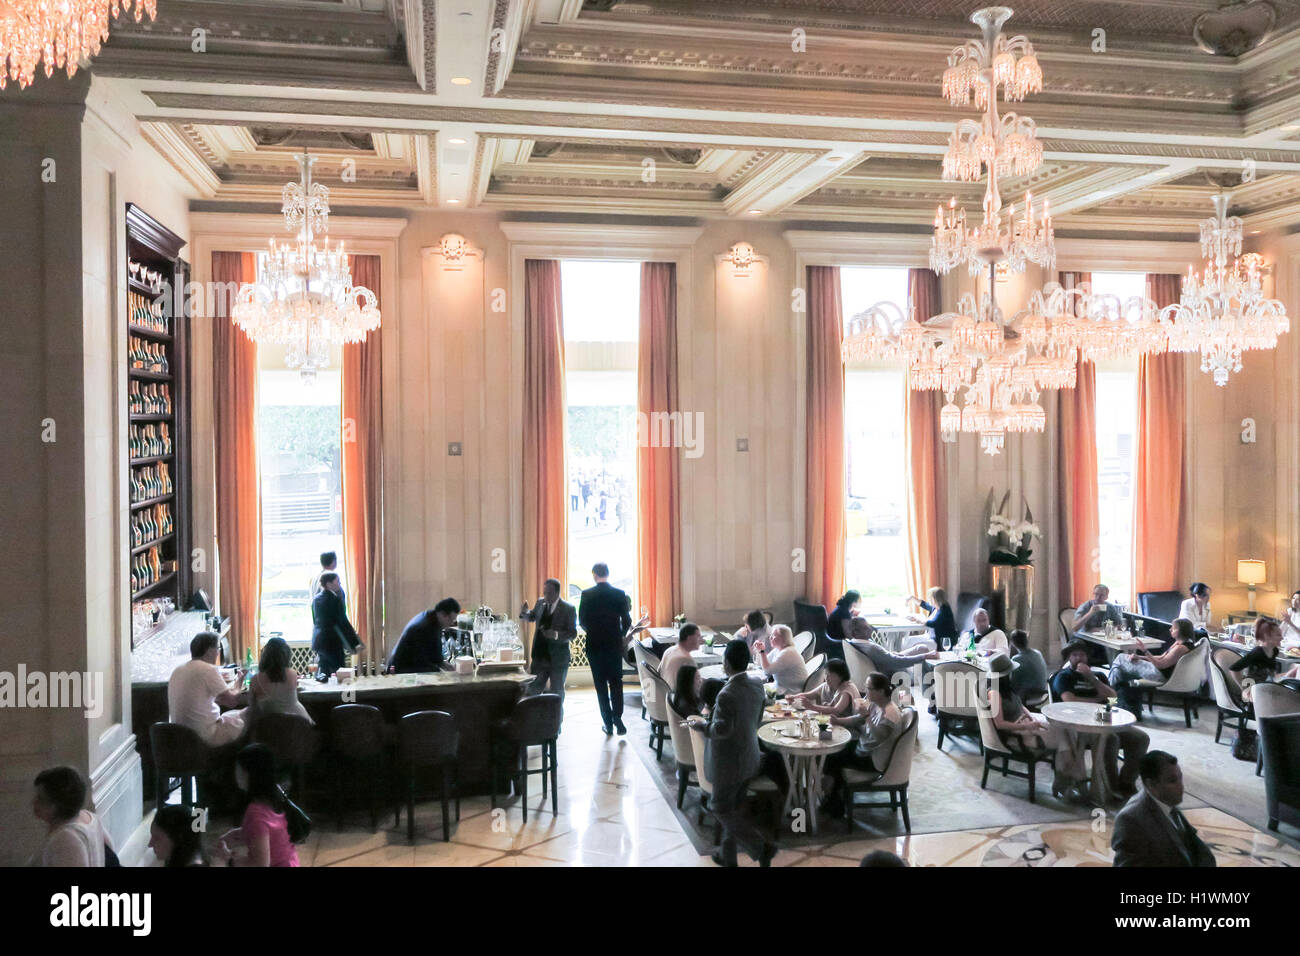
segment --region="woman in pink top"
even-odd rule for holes
[[[233,866],[278,867],[298,867],[299,863],[296,849],[290,840],[286,818],[282,810],[284,798],[275,778],[273,754],[264,744],[252,744],[242,749],[236,758],[235,775],[237,785],[247,794],[249,802],[240,826],[223,835],[219,843],[220,853]]]

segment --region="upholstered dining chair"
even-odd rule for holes
[[[1225,724],[1240,733],[1246,728],[1246,724],[1250,717],[1250,707],[1242,698],[1240,688],[1230,670],[1230,666],[1241,658],[1238,654],[1228,649],[1217,649],[1211,656],[1209,662],[1210,683],[1218,714],[1215,737],[1215,744],[1219,743]]]
[[[1281,685],[1270,683],[1257,683],[1252,685],[1251,694],[1254,719],[1261,728],[1260,740],[1258,745],[1256,775],[1260,775],[1264,767],[1263,721],[1273,718],[1290,716],[1300,714],[1300,694]]]
[[[655,751],[657,759],[662,759],[663,744],[669,730],[670,716],[668,708],[668,699],[671,689],[656,670],[646,667],[645,678],[649,686],[648,694],[642,697],[652,726],[648,743],[650,748]]]
[[[845,658],[850,674],[850,679],[860,693],[865,693],[867,677],[878,671],[869,655],[858,646],[856,642],[851,640],[844,642]]]
[[[990,769],[998,769],[1003,777],[1012,776],[1027,780],[1029,802],[1036,803],[1036,765],[1041,762],[1052,764],[1056,752],[1045,748],[1014,748],[1004,743],[994,723],[991,706],[985,698],[977,701],[977,717],[984,754],[984,763],[980,789],[986,789]],[[1025,771],[1010,769],[1009,762],[1025,764]],[[1001,760],[1001,768],[995,768],[994,763]]]
[[[793,641],[796,648],[805,662],[811,659],[815,652],[816,639],[814,634],[810,631],[803,631],[795,635]]]
[[[668,716],[668,733],[677,767],[678,788],[676,806],[681,810],[691,781],[691,777],[696,771],[696,760],[692,738],[689,728],[684,725],[686,717],[678,713],[670,700],[666,704]]]
[[[952,736],[952,729],[955,724],[968,724],[977,718],[977,696],[981,670],[977,665],[961,661],[946,661],[936,665],[933,672],[933,685],[938,731],[937,748],[941,749],[945,736]]]
[[[802,691],[809,692],[820,685],[825,679],[826,654],[817,654],[807,662],[807,677]]]
[[[1074,639],[1074,629],[1073,624],[1076,607],[1062,607],[1058,613],[1058,621],[1060,628],[1061,647],[1063,648]]]
[[[888,793],[890,810],[901,810],[905,831],[911,834],[908,798],[908,789],[914,754],[917,748],[918,723],[916,710],[910,706],[901,710],[902,722],[899,734],[884,771],[879,773],[848,768],[843,771],[845,815],[847,832],[853,831],[855,806],[862,807],[885,806],[884,802],[870,803],[855,803],[855,796],[861,793]]]
[[[653,687],[649,679],[649,673],[658,674],[657,660],[639,641],[634,639],[631,644],[641,689],[641,709],[642,719],[647,719],[647,700],[653,693]]]
[[[1199,710],[1196,702],[1201,688],[1206,679],[1206,670],[1211,646],[1208,638],[1202,638],[1192,649],[1178,660],[1170,677],[1165,681],[1159,682],[1142,679],[1134,682],[1134,686],[1146,690],[1148,709],[1154,714],[1154,696],[1157,691],[1163,694],[1173,695],[1181,698],[1186,727],[1191,729],[1193,713],[1199,718]]]

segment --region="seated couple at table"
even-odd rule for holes
[[[1250,691],[1254,684],[1296,679],[1300,672],[1300,665],[1291,665],[1284,659],[1280,660],[1283,637],[1282,624],[1271,617],[1261,617],[1256,620],[1254,633],[1255,645],[1228,668],[1240,682],[1244,699],[1249,702],[1251,698]]]
[[[1110,669],[1109,684],[1117,690],[1122,705],[1131,710],[1141,719],[1141,699],[1135,686],[1137,681],[1142,680],[1162,683],[1171,677],[1178,661],[1192,650],[1198,640],[1192,622],[1184,618],[1178,618],[1170,624],[1169,632],[1172,642],[1167,649],[1160,653],[1152,653],[1140,637],[1135,637],[1138,647],[1134,652],[1117,655]]]
[[[927,626],[929,638],[934,642],[934,648],[941,648],[945,638],[954,646],[959,638],[959,633],[954,613],[946,598],[946,592],[941,587],[932,587],[927,591],[928,601],[914,596],[909,597],[909,602],[914,602],[929,614],[923,622]],[[911,619],[921,622],[920,616],[915,616]]]
[[[831,725],[847,727],[855,737],[853,745],[827,756],[824,766],[824,778],[828,791],[820,807],[821,812],[837,816],[844,812],[843,793],[843,771],[848,767],[879,775],[887,771],[902,725],[902,713],[892,698],[892,686],[888,677],[880,673],[873,673],[866,678],[863,694],[854,704],[852,712],[844,716],[830,716]],[[854,686],[845,679],[844,684]]]
[[[1106,680],[1096,674],[1088,664],[1089,646],[1084,640],[1074,640],[1062,649],[1063,666],[1052,677],[1050,687],[1053,700],[1059,702],[1100,703],[1108,698],[1117,698],[1117,692]],[[1117,748],[1106,740],[1104,761],[1107,781],[1112,791],[1124,797],[1131,796],[1136,790],[1139,759],[1147,752],[1150,742],[1148,735],[1140,729],[1132,725],[1119,728],[1114,733],[1125,759],[1123,771],[1119,771]]]

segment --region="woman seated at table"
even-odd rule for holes
[[[827,629],[827,641],[817,648],[817,652],[827,654],[828,658],[844,660],[844,652],[839,643],[851,637],[851,623],[857,613],[861,601],[859,592],[850,589],[837,602],[835,608],[829,613]]]
[[[1117,656],[1110,670],[1109,684],[1117,689],[1141,679],[1159,682],[1167,681],[1172,674],[1178,660],[1191,650],[1196,638],[1192,621],[1181,617],[1170,624],[1171,645],[1161,654],[1151,654],[1139,636],[1135,638],[1138,646],[1135,651]]]
[[[1255,647],[1230,666],[1230,670],[1249,679],[1248,684],[1243,681],[1243,698],[1250,700],[1249,687],[1255,683],[1265,683],[1277,679],[1279,669],[1277,664],[1282,638],[1281,627],[1275,619],[1267,617],[1259,617],[1255,624]],[[1287,678],[1294,677],[1300,668],[1293,666],[1282,677]]]
[[[1290,602],[1283,614],[1281,624],[1284,648],[1300,645],[1300,589],[1291,594]]]
[[[734,638],[745,640],[752,650],[756,641],[766,642],[770,636],[771,621],[768,613],[758,609],[748,612],[741,628],[735,632]]]
[[[268,640],[261,653],[258,672],[253,678],[250,685],[253,703],[249,713],[254,722],[262,715],[273,713],[297,715],[312,720],[298,697],[298,675],[291,666],[291,654],[289,646],[283,638],[273,637]]]
[[[793,636],[789,627],[784,625],[777,625],[772,629],[770,652],[761,640],[754,644],[753,651],[757,654],[762,668],[769,678],[775,680],[781,692],[788,694],[802,693],[808,674],[807,669],[800,653],[793,643]]]
[[[847,664],[843,661],[833,660],[827,662],[825,668],[825,681],[809,692],[795,695],[793,699],[796,706],[818,713],[839,717],[851,716],[861,698],[857,688],[851,681]]]
[[[1020,667],[1004,653],[998,653],[991,658],[988,665],[991,682],[988,699],[992,719],[1002,741],[1014,750],[1041,749],[1056,749],[1058,742],[1057,730],[1044,715],[1030,712],[1013,688],[1012,673]]]
[[[946,598],[946,592],[940,587],[931,587],[928,592],[928,602],[914,596],[908,599],[914,601],[930,615],[924,622],[927,627],[935,649],[942,648],[944,639],[949,640],[951,644],[955,644],[959,635],[953,611]]]
[[[887,769],[895,741],[902,725],[902,715],[892,699],[890,680],[882,674],[876,673],[868,676],[864,696],[857,704],[851,717],[830,717],[831,725],[847,727],[856,737],[856,745],[827,756],[824,767],[825,779],[831,788],[830,793],[822,807],[825,812],[834,815],[843,812],[842,793],[842,775],[844,768],[851,767],[869,772],[882,773]]]
[[[677,670],[673,692],[669,696],[668,702],[676,714],[683,718],[703,715],[704,704],[697,690],[698,678],[698,667],[693,664],[683,664]]]
[[[1211,588],[1202,582],[1195,582],[1189,588],[1189,597],[1183,601],[1180,608],[1179,617],[1189,620],[1192,624],[1194,629],[1208,631],[1212,625],[1212,613],[1210,603]]]

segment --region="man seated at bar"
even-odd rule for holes
[[[1051,678],[1050,689],[1054,700],[1064,702],[1097,702],[1118,696],[1116,691],[1088,665],[1089,648],[1084,640],[1075,640],[1062,649],[1063,667]],[[1123,750],[1125,760],[1123,773],[1119,772],[1117,749],[1107,741],[1105,756],[1107,779],[1113,790],[1122,796],[1128,797],[1135,793],[1140,761],[1149,748],[1150,739],[1146,733],[1137,727],[1130,725],[1116,730],[1114,734]]]
[[[393,673],[424,673],[445,670],[443,647],[443,631],[454,624],[460,611],[460,604],[453,598],[445,598],[436,604],[434,608],[419,613],[407,623],[389,661],[389,666]]]
[[[1104,629],[1105,621],[1110,620],[1116,628],[1123,629],[1124,619],[1117,605],[1109,602],[1109,587],[1099,583],[1093,588],[1093,598],[1085,602],[1076,609],[1073,621],[1073,631]]]
[[[239,694],[230,688],[217,665],[220,638],[213,632],[200,632],[190,642],[191,660],[174,669],[168,681],[168,706],[170,722],[190,728],[210,747],[219,747],[239,739],[245,732],[244,712]],[[221,706],[232,708],[223,713]]]

